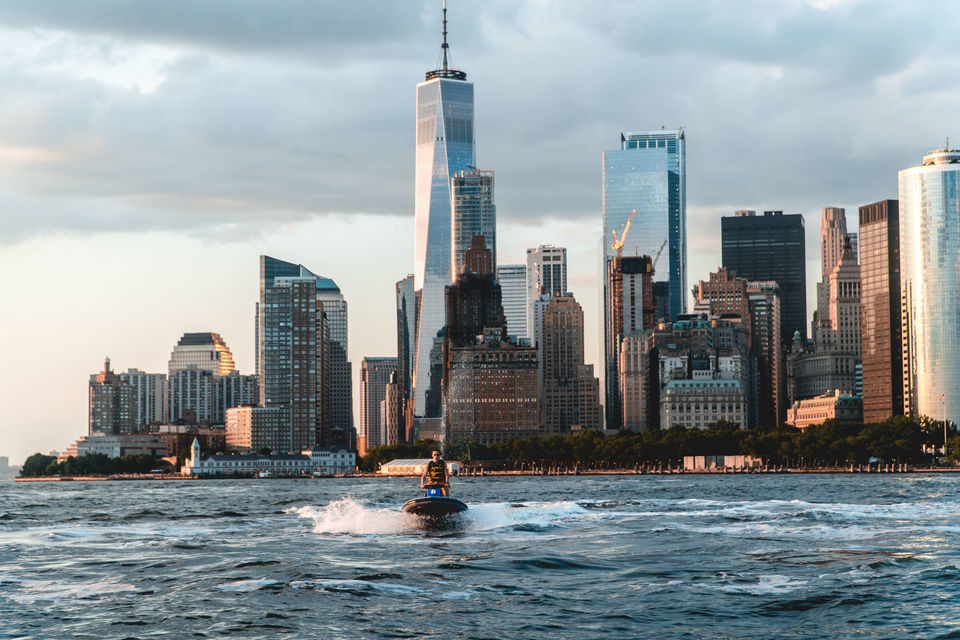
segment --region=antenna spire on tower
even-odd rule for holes
[[[443,35],[443,44],[442,42],[443,56],[442,68],[445,72],[448,68],[447,53],[449,46],[447,42],[447,20],[446,13],[447,15],[446,0],[443,0],[442,7],[443,18],[442,19],[443,29],[442,33]]]

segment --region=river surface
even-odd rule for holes
[[[960,475],[840,475],[504,477],[455,479],[453,490],[470,508],[457,531],[425,531],[398,510],[403,501],[418,494],[416,479],[178,481],[0,484],[0,638],[460,638],[501,640],[517,638],[960,638]]]

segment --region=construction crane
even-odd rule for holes
[[[664,249],[667,244],[668,240],[664,240],[659,249],[656,256],[653,261],[651,267],[651,271],[655,272],[655,267]]]
[[[611,247],[617,251],[617,256],[621,257],[622,253],[622,249],[633,218],[637,210],[634,209],[627,221],[622,232],[622,235],[618,238],[616,230],[612,230],[614,241]]]

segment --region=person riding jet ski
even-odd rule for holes
[[[446,463],[440,456],[440,450],[432,450],[432,460],[427,464],[421,477],[420,488],[441,488],[443,496],[448,497],[450,486]]]

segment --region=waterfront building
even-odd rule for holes
[[[624,336],[621,343],[619,382],[622,408],[622,428],[634,431],[659,428],[659,358],[652,329]]]
[[[496,279],[501,288],[501,298],[507,324],[507,331],[508,335],[519,339],[532,337],[528,331],[527,318],[527,267],[523,264],[496,265]]]
[[[653,333],[657,359],[657,378],[659,389],[660,428],[666,428],[678,424],[701,427],[721,419],[734,422],[744,428],[752,427],[749,389],[753,388],[756,374],[750,346],[749,324],[738,317],[709,318],[705,315],[682,316],[676,323],[660,323]],[[680,382],[733,381],[735,385],[691,386]],[[722,401],[711,399],[723,397],[724,407],[703,407],[703,403]],[[728,399],[735,396],[741,398],[727,407]],[[665,391],[672,382],[676,382],[669,395]]]
[[[620,148],[602,153],[602,202],[604,262],[620,255],[645,255],[657,257],[662,249],[666,250],[666,264],[661,264],[659,280],[669,281],[670,320],[686,311],[687,290],[686,206],[685,183],[685,135],[682,128],[675,130],[624,132],[620,134]],[[636,211],[629,234],[620,250],[613,248],[614,232],[621,235],[632,211]],[[604,263],[602,273],[608,272]]]
[[[455,280],[462,269],[465,251],[469,249],[474,236],[482,236],[486,247],[490,252],[495,265],[496,259],[496,219],[494,199],[494,171],[469,170],[456,172],[453,177],[451,186],[452,198],[452,252],[451,261],[452,267],[451,280]]]
[[[360,399],[360,429],[358,435],[358,452],[362,457],[368,449],[387,444],[387,436],[386,429],[381,429],[381,424],[385,425],[384,416],[381,415],[381,405],[386,398],[386,388],[397,369],[398,359],[390,357],[364,357],[361,363],[359,387]]]
[[[540,385],[542,400],[541,416],[542,432],[549,434],[567,434],[573,431],[601,428],[599,397],[599,381],[593,374],[593,366],[584,364],[583,313],[582,308],[571,294],[553,296],[543,312],[542,329],[542,340],[538,346],[541,375]]]
[[[135,421],[138,428],[148,425],[167,422],[167,375],[160,373],[147,373],[131,367],[126,373],[117,374],[120,380],[131,386],[135,397],[136,413]]]
[[[446,421],[448,443],[467,438],[485,444],[538,435],[540,430],[538,391],[538,362],[536,349],[501,341],[497,335],[490,335],[480,343],[464,347],[450,347],[448,355]]]
[[[742,426],[746,423],[746,400],[743,389],[739,380],[725,379],[670,379],[660,391],[660,428],[667,429],[677,426],[702,429],[721,420]]]
[[[134,433],[137,429],[137,407],[134,387],[120,379],[110,368],[110,359],[106,358],[102,372],[90,376],[88,388],[88,433],[124,434]]]
[[[113,434],[99,433],[92,433],[80,438],[63,452],[58,455],[58,462],[63,462],[72,457],[80,457],[92,454],[102,454],[112,458],[118,458],[126,456],[147,455],[159,459],[167,454],[167,444],[155,435],[120,433]]]
[[[735,272],[738,276],[751,281],[775,281],[779,286],[781,294],[781,312],[780,337],[787,343],[797,330],[805,340],[807,333],[807,319],[805,266],[804,223],[802,214],[784,215],[782,211],[764,211],[761,217],[751,210],[739,210],[732,217],[726,216],[721,218],[722,252],[722,266]]]
[[[170,422],[178,422],[190,424],[212,424],[216,422],[215,375],[211,370],[199,368],[197,364],[191,363],[184,368],[175,370],[170,375],[168,379],[168,414]]]
[[[243,407],[231,408],[226,411],[225,428],[226,449],[230,450],[247,451],[258,451],[265,448],[274,451],[293,451],[293,438],[296,434],[288,426],[290,420],[289,411],[285,405],[262,407]]]
[[[825,420],[834,420],[838,422],[859,423],[863,421],[863,399],[849,391],[835,389],[818,396],[797,401],[792,406],[789,412],[787,424],[804,431],[809,426],[822,424]]]
[[[407,442],[408,419],[412,430],[412,400],[413,358],[416,342],[416,311],[418,307],[417,296],[414,286],[414,278],[412,274],[396,283],[397,345],[398,360],[397,375],[398,395],[396,408],[397,442]]]
[[[863,417],[866,423],[881,422],[891,416],[904,414],[902,339],[900,316],[900,271],[899,204],[897,200],[883,200],[859,208],[861,295],[861,342]]]
[[[198,369],[208,371],[215,375],[227,375],[235,369],[232,353],[220,334],[211,332],[201,332],[197,333],[185,333],[174,347],[170,357],[168,372],[171,376],[178,372],[192,367]]]
[[[756,364],[751,386],[743,388],[748,400],[748,425],[776,426],[784,420],[786,411],[783,371],[784,354],[780,334],[780,289],[775,281],[747,281],[728,269],[722,267],[710,275],[709,280],[699,282],[695,291],[696,310],[714,317],[739,317],[748,333],[752,361]]]
[[[257,339],[260,406],[266,407],[286,407],[284,450],[299,450],[318,445],[354,447],[356,438],[352,420],[351,364],[347,358],[347,304],[339,288],[332,279],[317,275],[301,265],[286,262],[267,256],[260,256],[260,301],[258,305]]]
[[[536,248],[527,249],[526,262],[526,323],[527,331],[526,336],[532,340],[533,347],[537,345],[537,338],[536,334],[539,326],[535,306],[541,295],[561,295],[567,292],[567,261],[566,248],[547,245],[542,245]]]
[[[278,477],[327,476],[352,473],[356,468],[356,453],[347,449],[327,448],[316,448],[305,450],[299,453],[261,454],[219,454],[203,458],[199,441],[195,439],[191,449],[191,455],[180,470],[183,475],[204,476],[268,475]]]
[[[228,375],[215,376],[213,380],[214,390],[214,411],[213,422],[218,425],[225,424],[226,409],[235,407],[256,405],[259,398],[257,377],[253,375],[244,375],[235,370]]]
[[[655,312],[652,283],[653,271],[652,259],[648,256],[622,256],[605,260],[606,272],[604,319],[606,425],[607,429],[620,429],[623,414],[619,376],[620,366],[621,343],[624,337],[641,331],[653,329],[655,325]]]
[[[924,155],[922,165],[899,171],[899,214],[901,289],[903,303],[904,405],[910,415],[960,422],[960,319],[956,302],[960,297],[960,150],[945,148]]]
[[[430,375],[435,361],[434,353],[438,334],[445,327],[445,287],[451,283],[453,267],[451,262],[452,244],[452,179],[457,172],[471,170],[476,164],[474,150],[474,86],[468,82],[466,72],[449,67],[446,34],[446,9],[444,5],[443,24],[442,64],[440,68],[428,71],[425,78],[416,88],[416,106],[414,287],[419,293],[418,323],[414,359],[413,391],[414,415],[420,418],[439,417],[440,405],[432,403],[428,410],[427,402],[428,390],[434,398],[439,397],[441,379]]]

